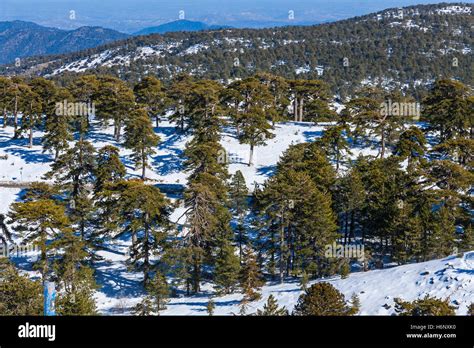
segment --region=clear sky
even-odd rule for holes
[[[246,26],[251,27],[284,24],[302,24],[317,23],[347,18],[389,8],[417,4],[442,2],[436,0],[0,0],[0,21],[17,19],[35,22],[39,24],[64,28],[76,28],[83,25],[100,26],[111,28],[125,32],[132,32],[147,26],[155,25],[179,19],[180,10],[186,19],[203,21],[212,24],[228,25],[238,27]],[[289,20],[289,11],[293,11],[295,19]],[[450,0],[445,0],[443,2],[457,2]]]

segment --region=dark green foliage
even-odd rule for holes
[[[213,316],[215,308],[215,303],[211,298],[208,302],[207,306],[206,307],[207,313],[208,311],[209,316]]]
[[[259,290],[264,284],[264,279],[259,268],[255,255],[251,249],[247,249],[244,253],[243,258],[243,262],[240,275],[240,283],[244,297],[244,301],[249,302],[257,300],[261,298],[261,293],[260,295]]]
[[[135,180],[117,182],[112,189],[118,196],[113,214],[118,225],[114,237],[116,238],[125,234],[130,234],[132,238],[132,244],[130,252],[130,261],[137,269],[142,271],[144,276],[143,280],[145,285],[148,283],[151,271],[153,266],[150,259],[155,252],[162,251],[165,246],[166,238],[166,232],[169,226],[169,202],[159,189],[151,185],[147,185],[140,181]]]
[[[238,283],[240,267],[239,258],[235,253],[235,249],[229,242],[225,242],[221,247],[217,257],[216,264],[214,272],[214,281],[216,284],[218,291],[227,294],[232,293]]]
[[[59,295],[56,302],[56,308],[58,315],[96,315],[97,311],[95,301],[93,296],[97,286],[94,277],[94,272],[91,268],[87,266],[86,261],[88,254],[85,250],[85,244],[81,239],[70,232],[66,232],[57,240],[53,242],[53,248],[59,249],[63,249],[63,253],[55,264],[55,270],[59,285]]]
[[[43,281],[46,281],[50,270],[51,253],[52,245],[48,243],[58,237],[63,233],[67,233],[70,229],[70,223],[68,218],[65,214],[65,210],[63,206],[57,205],[54,201],[50,200],[40,199],[42,200],[13,203],[10,209],[9,217],[14,224],[14,230],[19,232],[25,245],[34,244],[38,246],[41,252],[40,260],[35,264],[41,273]]]
[[[160,81],[156,78],[152,76],[145,76],[140,82],[135,85],[134,89],[134,93],[136,98],[136,102],[144,107],[146,110],[150,119],[155,118],[156,122],[156,127],[160,126],[159,125],[159,118],[160,114],[164,111],[166,104],[166,95],[163,87]]]
[[[43,314],[43,299],[42,292],[43,290],[41,282],[32,280],[27,276],[20,275],[17,269],[11,264],[5,261],[0,260],[0,315],[11,316],[38,316]]]
[[[289,314],[285,307],[282,308],[278,307],[278,304],[276,300],[272,294],[268,297],[268,298],[266,303],[264,305],[262,310],[257,310],[256,315],[259,316],[285,316]]]
[[[351,308],[347,305],[343,294],[341,293],[329,283],[321,282],[313,285],[303,294],[300,297],[293,313],[294,315],[305,316],[340,316],[353,315]]]
[[[78,224],[82,238],[85,238],[86,230],[90,223],[93,206],[90,195],[92,191],[91,187],[94,183],[95,178],[96,166],[95,150],[91,143],[80,139],[73,147],[60,156],[57,161],[52,164],[51,169],[45,176],[48,179],[55,178],[55,182],[61,189],[67,197],[69,205],[71,220]]]
[[[130,117],[126,122],[124,146],[132,150],[132,154],[131,156],[135,164],[136,169],[142,169],[141,179],[145,180],[146,169],[148,166],[149,156],[155,153],[154,149],[158,144],[160,138],[154,133],[151,122],[144,109],[140,109],[131,113]]]
[[[422,299],[418,299],[412,302],[407,302],[400,299],[395,299],[395,310],[399,315],[404,316],[454,316],[456,307],[450,305],[448,299],[444,300],[431,297],[427,295],[427,296]]]
[[[460,82],[451,80],[437,80],[429,94],[423,102],[424,107],[423,114],[424,118],[430,122],[430,129],[439,132],[439,141],[442,142],[460,137],[472,137],[474,124],[474,99],[468,88]]]
[[[159,272],[157,272],[147,285],[146,288],[147,294],[142,301],[135,306],[133,311],[135,315],[143,316],[158,315],[160,311],[166,309],[166,305],[169,300],[170,291],[169,286],[164,275]]]

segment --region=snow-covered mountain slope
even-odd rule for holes
[[[424,87],[440,75],[454,77],[468,84],[472,83],[472,4],[449,4],[421,5],[390,9],[341,21],[313,26],[290,26],[282,28],[248,29],[227,29],[210,31],[157,34],[130,38],[85,51],[57,56],[34,57],[22,60],[21,65],[0,66],[0,74],[11,75],[32,74],[59,78],[70,73],[108,73],[132,82],[147,74],[153,74],[166,81],[183,72],[202,77],[225,81],[252,75],[259,71],[264,71],[288,78],[310,78],[326,80],[336,93],[345,93],[353,91],[363,81],[382,82],[390,88],[401,87],[407,89]]]
[[[345,280],[339,277],[317,280],[330,282],[343,293],[348,301],[354,293],[359,296],[361,304],[360,315],[394,315],[394,298],[400,298],[411,301],[418,298],[422,298],[427,295],[444,299],[449,298],[451,304],[457,307],[456,314],[461,315],[467,314],[467,306],[474,302],[474,252],[470,252],[461,257],[451,256],[446,258],[415,264],[411,264],[380,270],[352,273]],[[103,289],[95,294],[100,311],[104,314],[114,315],[130,313],[131,308],[138,303],[143,295],[139,285],[139,278],[127,272],[124,262],[125,256],[112,252],[101,253],[110,263],[106,261],[98,269],[99,277],[104,283]],[[211,296],[216,305],[215,314],[220,315],[230,315],[239,313],[239,306],[243,294],[237,293],[230,295],[213,297],[212,287],[208,283],[203,294],[187,297],[183,295],[171,299],[163,315],[207,315],[206,306]],[[262,296],[261,300],[250,303],[247,309],[248,315],[263,307],[271,293],[281,305],[292,311],[301,293],[300,286],[297,281],[290,281],[283,284],[268,284],[261,289]],[[122,245],[121,250],[125,250]]]
[[[275,137],[267,142],[266,146],[257,146],[254,155],[254,165],[248,167],[249,151],[249,145],[239,144],[234,128],[227,128],[223,134],[221,143],[226,151],[227,160],[229,164],[229,172],[232,174],[239,170],[244,174],[249,189],[253,189],[255,182],[261,184],[271,175],[281,155],[291,144],[312,141],[321,136],[326,124],[316,124],[308,122],[288,122],[277,124],[274,131]],[[49,171],[53,158],[50,154],[42,152],[41,139],[43,133],[38,131],[34,133],[34,145],[31,149],[27,147],[28,139],[21,139],[13,140],[13,127],[0,128],[0,182],[26,182],[41,181],[44,174]],[[190,136],[178,134],[175,125],[164,120],[155,131],[161,141],[150,161],[151,169],[147,171],[147,178],[160,183],[179,185],[184,185],[188,174],[184,172],[182,167],[183,157],[183,151],[187,142],[191,140]],[[97,125],[87,138],[97,149],[107,145],[113,145],[119,147],[122,161],[126,164],[129,177],[138,177],[141,170],[135,170],[134,166],[129,157],[130,151],[124,148],[113,139],[113,127],[100,129]],[[377,155],[377,150],[369,148],[354,148],[352,157],[356,158],[360,153]]]

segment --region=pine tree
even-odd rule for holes
[[[207,304],[206,308],[209,315],[209,316],[213,316],[215,308],[215,302],[211,299],[210,299]]]
[[[186,172],[192,172],[188,178],[188,186],[184,196],[184,201],[186,210],[182,216],[186,216],[184,246],[186,253],[186,267],[189,277],[186,281],[186,287],[194,292],[199,292],[201,278],[203,274],[203,267],[207,260],[208,266],[215,267],[220,254],[225,247],[233,238],[230,226],[231,215],[228,209],[228,189],[225,182],[228,178],[226,163],[219,162],[219,155],[223,150],[219,143],[220,137],[220,122],[218,113],[210,111],[208,102],[202,103],[204,99],[199,98],[201,107],[193,109],[193,114],[200,110],[198,117],[201,121],[194,123],[193,130],[194,138],[186,145],[185,154],[186,160],[184,164]]]
[[[149,316],[153,314],[154,312],[154,304],[152,298],[148,295],[143,298],[143,300],[136,305],[133,310],[133,314],[139,316]]]
[[[430,129],[439,132],[439,142],[442,143],[448,140],[460,137],[472,137],[473,131],[473,107],[474,99],[469,97],[469,88],[458,81],[448,80],[444,79],[435,82],[429,94],[423,101],[424,108],[423,113],[423,117],[430,122]]]
[[[144,109],[139,109],[132,113],[130,119],[127,119],[125,131],[125,139],[124,146],[132,150],[132,154],[131,156],[135,164],[136,169],[142,169],[141,179],[145,181],[146,168],[149,167],[148,162],[148,157],[155,152],[153,148],[157,146],[160,140],[158,136],[154,133],[151,122]]]
[[[169,99],[169,104],[174,110],[173,114],[169,116],[169,121],[177,123],[178,127],[182,133],[185,131],[186,125],[189,119],[189,105],[194,82],[191,76],[183,74],[176,77],[172,82],[166,93]]]
[[[325,192],[332,192],[336,179],[336,173],[333,167],[325,155],[319,143],[314,142],[312,143],[303,143],[290,146],[283,154],[277,164],[277,172],[281,173],[288,170],[292,170],[298,172],[306,172],[320,191]]]
[[[28,136],[29,140],[28,147],[32,148],[33,144],[33,132],[35,128],[39,126],[42,122],[42,114],[43,108],[41,100],[39,95],[32,90],[30,86],[24,85],[21,90],[21,102],[18,109],[22,112],[22,115],[20,128],[15,130],[15,137],[19,136],[24,132],[28,132]]]
[[[133,312],[135,315],[142,316],[159,315],[159,312],[166,309],[166,305],[169,301],[168,296],[169,298],[170,290],[168,284],[165,277],[161,272],[157,272],[154,276],[146,286],[147,295],[134,307]]]
[[[38,316],[43,314],[43,288],[41,282],[32,280],[27,276],[21,275],[15,267],[8,261],[0,260],[0,313],[5,316]]]
[[[336,166],[336,171],[338,173],[341,162],[343,162],[343,155],[345,154],[346,156],[351,155],[350,147],[348,142],[346,138],[349,129],[341,125],[336,125],[330,127],[324,131],[324,133],[320,140],[324,147],[327,155],[330,158],[335,162]]]
[[[313,182],[310,176],[304,172],[299,172],[289,169],[276,174],[266,182],[262,191],[257,194],[257,202],[259,214],[264,220],[266,228],[262,229],[262,234],[265,230],[270,234],[263,237],[270,241],[261,252],[273,256],[278,262],[280,283],[291,273],[297,274],[304,270],[313,276],[319,276],[330,274],[330,260],[324,256],[325,246],[334,242],[337,236],[337,227],[333,210],[331,196],[320,191]]]
[[[409,166],[413,165],[413,163],[424,163],[424,157],[427,151],[426,146],[427,142],[425,137],[422,131],[417,127],[411,127],[400,134],[399,140],[394,149],[393,154],[401,157],[401,159],[408,159]]]
[[[351,315],[355,315],[359,313],[361,305],[360,300],[360,298],[355,294],[353,294],[351,298],[351,302],[352,306],[350,312]]]
[[[10,101],[8,108],[13,115],[14,138],[17,138],[19,134],[18,131],[18,117],[23,108],[28,104],[28,97],[31,97],[32,93],[31,89],[25,82],[22,78],[18,77],[13,77],[8,87],[9,87],[7,94]]]
[[[242,118],[241,124],[242,122],[241,134],[239,140],[241,143],[250,145],[250,152],[248,166],[253,166],[253,158],[254,150],[255,146],[261,146],[266,145],[266,141],[274,137],[273,133],[270,132],[271,127],[268,123],[265,117],[265,112],[257,108],[251,108]]]
[[[85,105],[92,106],[95,101],[100,97],[99,92],[100,84],[98,78],[94,75],[85,75],[74,79],[72,83],[68,87],[68,89],[77,103],[82,103]],[[73,123],[75,124],[75,130],[79,135],[79,139],[83,140],[88,131],[90,124],[89,115],[81,113],[77,115],[69,115],[74,117]]]
[[[60,199],[61,194],[60,190],[56,185],[52,185],[44,182],[34,182],[25,190],[25,194],[22,196],[22,200],[25,201],[48,200],[52,200],[57,202],[61,200]]]
[[[350,307],[346,305],[344,295],[330,284],[325,282],[313,284],[304,294],[299,297],[294,313],[292,314],[302,316],[339,316],[352,315]]]
[[[154,303],[154,308],[157,314],[158,313],[166,308],[166,305],[169,300],[168,299],[170,292],[168,284],[164,275],[160,272],[156,272],[153,278],[147,286],[147,290]]]
[[[2,113],[3,119],[3,128],[6,128],[9,120],[8,119],[11,103],[10,104],[11,97],[11,93],[12,83],[11,79],[4,77],[0,77],[0,109]]]
[[[234,97],[232,100],[237,109],[230,115],[234,116],[234,124],[237,129],[239,141],[243,144],[250,144],[249,166],[253,165],[253,154],[255,146],[265,145],[266,141],[274,137],[273,133],[270,132],[271,126],[268,122],[268,118],[274,119],[275,111],[274,97],[270,92],[267,86],[254,77],[251,77],[231,84],[228,89],[233,90]]]
[[[363,215],[362,213],[365,206],[366,193],[364,185],[362,181],[361,176],[355,168],[352,168],[342,177],[337,180],[335,185],[334,202],[335,209],[338,215],[340,231],[344,236],[344,244],[350,243],[351,241],[355,239],[357,230],[360,230],[362,223]]]
[[[422,299],[418,299],[411,302],[407,302],[397,298],[394,299],[395,303],[395,311],[401,316],[455,316],[455,307],[450,305],[448,299],[444,300],[431,297],[427,295]]]
[[[293,112],[295,121],[303,122],[303,120],[317,122],[334,120],[336,113],[330,109],[328,103],[330,99],[330,93],[329,86],[324,82],[320,80],[293,80],[289,82],[291,91],[293,96]]]
[[[264,284],[264,280],[259,267],[257,263],[256,257],[251,249],[247,249],[244,253],[243,263],[240,276],[240,283],[244,295],[244,299],[249,302],[257,300],[261,298],[261,293],[260,295],[259,290]]]
[[[159,127],[159,117],[161,113],[163,113],[167,102],[166,99],[166,95],[163,87],[160,81],[156,78],[152,76],[145,76],[140,82],[135,85],[134,90],[135,97],[138,104],[145,108],[150,119],[155,118],[156,123],[156,127]]]
[[[99,80],[99,87],[97,93],[97,117],[105,124],[110,120],[112,120],[114,125],[114,137],[117,142],[120,141],[122,127],[125,121],[133,118],[135,110],[135,97],[132,90],[122,81],[116,78],[109,76],[101,76]],[[145,110],[143,114],[147,115]]]
[[[96,168],[95,176],[96,178],[95,183],[94,192],[99,192],[103,190],[106,184],[116,183],[117,182],[123,180],[126,174],[126,170],[125,166],[121,161],[119,154],[119,149],[111,145],[107,145],[102,148],[98,151],[96,163],[97,163]]]
[[[192,130],[195,135],[200,136],[200,132],[216,134],[223,122],[220,117],[222,113],[221,106],[221,95],[222,87],[218,82],[210,80],[202,80],[194,83],[190,92],[188,104],[188,113],[189,117],[188,126],[188,130]]]
[[[55,112],[47,116],[45,124],[45,133],[42,140],[43,152],[49,151],[54,153],[54,161],[58,159],[60,154],[69,148],[68,142],[74,140],[71,131],[71,124],[73,120],[69,113],[62,110],[55,110]],[[68,103],[72,103],[72,97],[67,89],[62,88],[57,90],[55,97],[58,103],[63,103],[64,99]]]
[[[239,258],[242,262],[243,248],[247,241],[247,238],[245,233],[244,220],[244,215],[248,207],[248,189],[246,184],[245,179],[241,171],[237,171],[232,177],[232,180],[229,186],[230,206],[236,216],[238,220],[238,224],[236,228],[237,236],[237,241],[239,248]]]
[[[305,271],[303,271],[300,280],[300,287],[302,291],[306,291],[307,290],[307,286],[309,282],[309,280],[308,273]]]
[[[132,243],[130,255],[130,262],[139,270],[143,272],[143,281],[145,285],[148,283],[152,269],[151,256],[164,247],[167,237],[166,232],[169,226],[169,202],[158,188],[136,180],[117,182],[115,190],[120,193],[117,202],[117,210],[114,214],[118,219],[120,227],[113,237],[116,238],[125,234],[130,233],[132,237]]]
[[[64,251],[55,264],[55,269],[60,289],[60,293],[56,302],[57,313],[60,315],[97,315],[97,310],[94,298],[94,291],[97,287],[94,277],[94,270],[85,264],[88,254],[85,250],[85,243],[70,231],[66,231],[60,238],[53,242],[52,247],[56,249],[63,249]]]
[[[285,316],[289,315],[288,310],[284,307],[282,308],[278,307],[278,304],[276,300],[272,294],[271,293],[267,300],[266,304],[265,305],[264,303],[263,310],[258,309],[256,313],[257,316]]]
[[[268,73],[259,72],[255,76],[268,90],[273,97],[273,104],[269,111],[275,115],[270,117],[273,124],[278,121],[285,119],[288,115],[288,107],[290,104],[290,93],[289,84],[287,80],[282,77],[274,75]]]
[[[25,244],[30,243],[34,243],[40,248],[41,252],[40,260],[37,262],[36,266],[40,271],[44,283],[48,278],[50,267],[50,254],[51,246],[50,241],[53,240],[70,229],[70,224],[69,220],[65,214],[65,210],[63,206],[57,205],[53,200],[39,200],[32,201],[13,203],[10,208],[9,217],[14,224],[13,229],[19,232]]]
[[[222,246],[217,257],[215,270],[214,271],[214,280],[216,285],[219,292],[226,294],[232,293],[238,283],[239,275],[240,268],[239,259],[235,254],[235,248],[231,245],[229,241],[225,241]]]
[[[59,157],[57,161],[52,164],[51,171],[44,176],[48,179],[55,178],[56,182],[67,196],[71,213],[71,217],[72,221],[78,224],[82,238],[85,238],[86,229],[90,223],[93,206],[91,198],[91,187],[94,183],[96,170],[95,153],[94,147],[88,141],[79,140],[74,147],[70,149]]]

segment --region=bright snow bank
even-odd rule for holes
[[[286,122],[276,124],[273,132],[275,137],[267,141],[266,146],[256,146],[252,166],[248,166],[250,150],[249,145],[239,143],[233,128],[226,128],[222,135],[221,143],[226,152],[223,156],[229,164],[229,173],[234,174],[238,169],[242,172],[245,178],[249,189],[253,189],[255,183],[262,184],[272,174],[281,155],[290,145],[305,142],[310,142],[322,136],[326,124],[316,124],[308,122]],[[0,128],[0,182],[7,182],[11,183],[39,181],[43,180],[43,175],[50,170],[50,166],[54,157],[48,153],[44,153],[41,145],[42,131],[34,131],[34,147],[28,148],[28,139],[12,139],[14,132],[12,127]],[[164,121],[154,130],[161,140],[150,160],[150,167],[147,171],[147,178],[166,184],[182,185],[186,184],[188,173],[183,171],[183,151],[187,142],[191,141],[191,136],[179,134],[174,124]],[[113,145],[119,147],[122,161],[125,163],[129,177],[136,177],[140,176],[140,170],[136,170],[129,156],[131,152],[113,139],[113,126],[101,129],[96,123],[93,130],[88,134],[87,139],[98,149],[107,145]],[[352,148],[352,158],[356,158],[360,153],[376,155],[378,150],[369,147],[363,148]],[[4,191],[0,187],[0,196]]]
[[[448,298],[452,304],[458,307],[457,315],[465,315],[467,311],[467,306],[474,302],[474,252],[470,252],[460,258],[453,256],[438,260],[400,266],[387,269],[356,273],[352,273],[348,278],[342,279],[338,277],[319,281],[328,281],[341,291],[349,300],[353,293],[359,296],[361,303],[360,315],[394,315],[394,298],[400,298],[411,301],[417,298],[422,298],[427,295],[443,299]],[[138,290],[139,278],[130,276],[122,262],[117,262],[120,258],[116,254],[104,253],[103,256],[113,258],[113,271],[107,270],[108,277],[104,280],[105,290],[113,290],[107,294],[102,291],[97,293],[98,304],[101,312],[105,314],[129,314],[132,307],[138,302],[143,294]],[[295,281],[281,284],[269,284],[262,288],[262,299],[251,303],[247,309],[247,313],[252,313],[263,306],[271,293],[281,305],[292,311],[301,293],[299,283]],[[184,296],[172,298],[162,315],[207,315],[206,306],[213,292],[211,286],[206,286],[203,294],[188,297]],[[213,297],[216,315],[231,315],[239,313],[239,305],[243,294],[237,293],[230,295]]]

